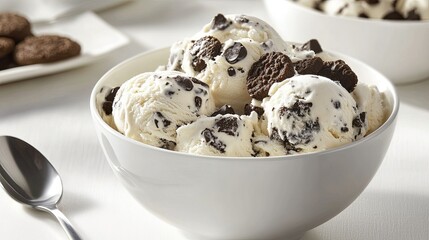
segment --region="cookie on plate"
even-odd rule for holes
[[[66,37],[55,35],[43,35],[41,36],[35,36],[27,38],[16,46],[14,54],[14,58],[15,62],[19,65],[26,65],[44,63],[49,63],[58,61],[74,57],[80,54],[81,49],[80,45],[76,42]]]
[[[14,39],[17,42],[24,40],[27,37],[32,35],[31,30],[31,25],[29,21],[24,17],[14,13],[2,12],[4,13],[0,13],[0,36]]]
[[[0,58],[2,58],[4,57],[13,51],[15,46],[15,43],[13,39],[5,37],[0,37]]]

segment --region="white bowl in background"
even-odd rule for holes
[[[299,42],[305,42],[313,38],[318,39],[323,48],[341,52],[359,59],[378,70],[390,79],[394,84],[405,84],[429,78],[429,21],[396,21],[388,20],[366,19],[342,16],[331,16],[307,7],[302,6],[289,0],[264,0],[267,9],[275,29],[288,41]]]
[[[242,157],[238,158],[201,156],[171,151],[147,145],[126,137],[113,129],[101,119],[96,96],[104,86],[115,87],[137,74],[146,71],[152,71],[167,61],[169,49],[163,49],[140,54],[118,65],[106,73],[95,86],[92,92],[90,102],[91,113],[100,143],[111,167],[126,189],[148,210],[161,219],[175,226],[190,236],[198,238],[213,239],[272,239],[283,236],[289,239],[298,239],[307,231],[327,221],[339,213],[355,200],[373,178],[384,157],[390,143],[395,127],[399,104],[397,95],[392,84],[381,74],[361,62],[345,56],[341,56],[355,71],[362,81],[374,84],[384,93],[389,104],[389,118],[380,128],[363,139],[335,149],[314,153],[277,157],[260,158]]]

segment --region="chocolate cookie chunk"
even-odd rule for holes
[[[342,60],[338,60],[336,61],[324,62],[322,69],[321,69],[317,75],[320,75],[329,78],[334,81],[339,81],[342,86],[349,92],[353,91],[358,81],[358,77],[357,76],[349,66]]]
[[[220,14],[219,14],[215,16],[212,22],[213,22],[212,29],[223,30],[224,30],[229,27],[232,23],[232,21],[228,20],[224,15]]]
[[[111,115],[112,113],[113,108],[112,107],[114,99],[120,87],[116,87],[112,89],[111,89],[105,97],[105,100],[102,105],[102,108],[106,115]]]
[[[323,49],[322,49],[320,44],[319,43],[316,39],[312,39],[302,45],[300,48],[300,50],[310,50],[314,51],[315,54],[322,52],[323,52]]]
[[[246,115],[250,115],[252,111],[255,111],[257,114],[259,119],[264,113],[264,109],[261,107],[255,106],[250,104],[246,104],[244,107],[244,114]]]
[[[226,144],[220,140],[219,139],[215,134],[213,130],[206,128],[201,133],[206,143],[207,143],[211,146],[219,151],[219,152],[224,153],[225,153]]]
[[[215,57],[221,54],[221,50],[222,46],[221,42],[216,38],[211,36],[206,36],[201,38],[196,41],[195,42],[190,49],[190,52],[193,57],[192,64],[193,69],[197,72],[200,72],[205,69],[207,65],[205,61],[205,59],[209,59],[214,60]]]
[[[48,63],[66,59],[79,55],[81,48],[79,44],[68,38],[60,36],[52,35],[46,35],[40,36],[29,37],[24,40],[17,45],[14,54],[14,59],[18,65],[26,65],[42,63]]]
[[[421,17],[419,13],[417,13],[416,9],[412,9],[412,10],[408,12],[406,16],[406,20],[414,20],[416,21],[421,20]]]
[[[358,17],[363,18],[369,18],[369,17],[366,13],[362,12],[359,14],[358,13]]]
[[[360,1],[364,1],[370,5],[374,5],[379,4],[380,1],[378,0],[362,0]]]
[[[283,81],[287,78],[292,77],[295,73],[292,61],[290,59],[288,56],[280,52],[272,52],[263,54],[260,59],[252,65],[248,73],[246,85],[250,96],[258,100],[262,100],[264,98],[268,96],[268,92],[272,84]]]
[[[235,114],[235,112],[233,108],[229,105],[224,105],[216,111],[211,115],[213,117],[218,115]]]
[[[316,74],[322,69],[323,65],[323,61],[322,59],[318,57],[313,57],[315,58],[306,59],[298,61],[294,63],[295,71],[296,69],[297,73],[302,75],[309,74]]]
[[[238,134],[237,129],[238,131],[238,119],[235,117],[221,117],[221,118],[215,121],[215,123],[214,127],[218,129],[216,131],[225,133],[231,136],[237,136]]]
[[[7,55],[13,51],[15,46],[15,43],[13,39],[4,37],[0,37],[0,58],[1,58]]]
[[[235,19],[236,22],[239,23],[243,24],[244,23],[249,23],[249,20],[246,16],[242,15],[241,16],[237,16]]]
[[[235,42],[232,46],[226,49],[224,53],[224,56],[227,62],[231,64],[234,64],[244,59],[247,55],[247,50],[241,43]]]
[[[382,19],[389,20],[403,20],[405,19],[403,15],[399,12],[394,10],[395,11],[392,11],[386,14]]]
[[[17,14],[11,13],[0,13],[0,36],[11,38],[15,40],[17,42],[21,41],[26,38],[26,37],[31,35],[31,26],[29,21],[25,18]]]
[[[160,139],[160,148],[166,149],[169,150],[174,150],[175,146],[177,145],[176,142],[168,140],[161,138]]]

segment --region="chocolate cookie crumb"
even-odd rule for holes
[[[414,20],[416,21],[421,20],[421,17],[419,13],[417,13],[416,9],[413,9],[411,10],[407,13],[406,20]]]
[[[181,76],[176,76],[174,79],[179,86],[186,91],[190,91],[192,90],[194,86],[192,82],[189,78]]]
[[[226,144],[224,143],[215,136],[213,130],[206,128],[201,133],[201,134],[206,142],[211,146],[218,150],[219,152],[224,153],[225,153]]]
[[[389,20],[403,20],[405,19],[403,15],[399,12],[395,10],[394,10],[390,12],[385,15],[382,19]]]
[[[244,107],[244,114],[246,115],[250,115],[252,111],[255,111],[257,114],[259,119],[264,113],[264,109],[260,107],[254,106],[250,104],[246,104]]]
[[[323,50],[321,46],[318,41],[319,40],[313,39],[310,40],[302,45],[300,48],[300,50],[310,50],[314,51],[315,54],[323,52]]]
[[[233,108],[229,105],[224,105],[212,114],[210,115],[213,117],[218,115],[235,114],[235,112]]]
[[[220,119],[216,120],[214,127],[218,129],[218,132],[222,132],[227,134],[231,136],[236,136],[238,128],[238,121],[236,117],[221,117]]]
[[[162,138],[160,139],[161,143],[160,148],[166,149],[169,150],[174,150],[175,146],[176,146],[176,142],[168,140]]]
[[[226,49],[224,53],[224,56],[227,62],[231,64],[234,64],[244,59],[247,55],[247,50],[241,43],[235,42],[232,46]]]
[[[232,21],[229,21],[223,14],[219,14],[214,17],[213,22],[212,29],[223,30],[224,30],[229,27],[232,23]]]
[[[228,75],[231,77],[232,77],[236,75],[236,72],[234,68],[233,67],[229,67],[227,70]]]

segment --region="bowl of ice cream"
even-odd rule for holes
[[[374,1],[366,1],[377,3],[369,6],[364,0],[355,2],[368,5],[368,9],[364,9],[359,5],[353,5],[354,1],[332,0],[327,1],[326,12],[318,11],[313,8],[322,8],[314,5],[318,0],[299,1],[285,0],[265,0],[265,5],[276,28],[287,40],[302,42],[312,38],[317,38],[323,46],[329,49],[341,52],[360,59],[378,70],[390,79],[394,84],[405,84],[429,78],[429,61],[428,56],[429,50],[426,46],[429,41],[429,20],[412,21],[400,20],[387,20],[381,19],[388,14],[392,15],[392,5],[390,0]],[[426,1],[419,1],[422,5],[422,17],[429,18],[429,6]],[[404,16],[408,16],[412,9],[412,3],[417,2],[413,0],[404,9]],[[358,17],[368,15],[374,19]]]
[[[209,29],[204,30],[208,35],[199,33],[186,44],[182,42],[171,49],[166,48],[140,54],[119,64],[106,73],[95,85],[91,95],[90,106],[98,138],[111,168],[123,185],[142,206],[156,216],[179,229],[193,239],[298,239],[307,231],[331,219],[354,201],[370,182],[382,162],[394,132],[399,103],[394,87],[387,78],[364,63],[344,55],[319,52],[313,47],[296,46],[280,43],[282,47],[274,46],[270,33],[257,35],[271,28],[255,29],[265,23],[242,15],[233,19],[230,15],[226,19],[233,24],[225,27],[217,17],[210,23],[221,27],[213,31]],[[239,87],[230,95],[248,102],[232,101],[233,106],[225,106],[226,99],[222,92],[212,94],[220,89],[229,90],[213,83],[218,74],[228,81],[240,81],[240,72],[246,72],[251,90],[246,96],[239,96]],[[283,81],[269,82],[272,87],[266,88],[253,82],[265,74],[280,77]],[[226,30],[231,35],[239,33],[241,37],[224,39],[215,33]],[[220,50],[213,47],[213,39],[209,35],[221,41]],[[316,71],[314,61],[323,61],[323,67]],[[237,23],[244,31],[229,31]],[[277,68],[267,68],[274,58]],[[185,60],[188,49],[192,55],[190,60]],[[225,75],[215,73],[215,69],[226,71]],[[262,41],[266,44],[253,45],[254,41]],[[335,81],[340,75],[348,78]],[[182,46],[185,51],[177,50],[176,46]],[[304,73],[315,71],[320,75]],[[340,59],[344,61],[331,61],[327,59]],[[254,58],[253,63],[247,56]]]

